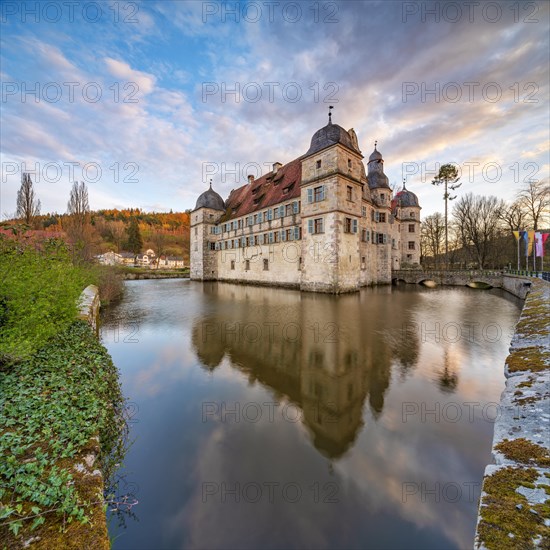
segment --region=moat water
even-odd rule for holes
[[[522,303],[504,291],[448,287],[431,290],[412,285],[367,288],[358,293],[336,297],[280,289],[175,280],[127,281],[124,301],[103,311],[101,337],[120,370],[123,390],[129,402],[131,445],[121,471],[120,493],[132,493],[139,502],[132,510],[135,516],[109,518],[113,549],[274,549],[289,548],[432,549],[472,547],[481,482],[485,465],[491,461],[490,449],[499,396],[504,386],[503,364]]]

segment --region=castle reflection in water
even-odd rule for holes
[[[419,292],[403,292],[410,299],[409,318],[394,314],[388,295],[392,292],[390,287],[379,287],[370,291],[336,297],[322,294],[300,293],[295,291],[218,283],[203,283],[201,287],[205,313],[192,327],[192,344],[205,369],[215,371],[226,357],[234,368],[246,374],[251,383],[258,382],[271,389],[278,403],[288,402],[302,410],[300,418],[310,432],[313,444],[320,453],[332,459],[342,456],[353,444],[363,424],[364,407],[367,402],[374,420],[380,415],[384,406],[385,391],[389,388],[392,365],[399,367],[402,376],[416,365],[419,349],[419,339],[415,331],[407,330]],[[383,333],[376,327],[386,327]]]

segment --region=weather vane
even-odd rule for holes
[[[329,124],[331,124],[332,123],[331,118],[332,114],[331,111],[334,107],[333,106],[329,106]]]

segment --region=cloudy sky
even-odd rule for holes
[[[144,2],[1,2],[1,173],[0,216],[13,216],[22,171],[30,171],[44,212],[64,212],[72,180],[87,182],[92,209],[134,207],[159,211],[191,209],[210,178],[222,196],[246,182],[247,173],[261,174],[275,161],[286,163],[306,152],[313,132],[326,124],[328,105],[334,105],[333,122],[356,131],[363,154],[368,157],[377,139],[391,183],[398,187],[406,175],[408,188],[418,193],[425,216],[443,208],[442,191],[429,184],[438,163],[456,162],[463,174],[461,191],[512,198],[524,181],[549,177],[548,89],[549,2],[285,2],[148,1]]]

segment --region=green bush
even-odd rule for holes
[[[56,239],[48,239],[37,247],[0,236],[0,365],[20,360],[28,357],[52,336],[68,327],[76,319],[78,296],[86,286],[94,281],[94,276],[87,266],[77,266],[73,265],[69,251],[64,243]]]

